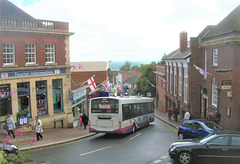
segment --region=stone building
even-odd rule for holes
[[[74,34],[69,31],[69,24],[65,22],[52,21],[36,19],[31,16],[7,0],[0,0],[0,4],[1,8],[0,13],[0,74],[0,121],[4,121],[5,115],[9,113],[18,124],[29,123],[33,125],[35,116],[39,116],[42,121],[44,128],[50,128],[54,127],[54,119],[63,119],[63,127],[72,127],[73,121],[73,117],[69,95],[71,91],[71,79],[69,75],[70,71],[69,37]],[[28,119],[21,123],[17,118],[17,114],[21,111],[27,111],[28,115]],[[57,123],[57,127],[62,125]]]

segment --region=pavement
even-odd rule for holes
[[[77,128],[62,128],[48,129],[44,129],[44,132],[40,133],[43,135],[43,139],[38,141],[31,144],[32,137],[36,137],[36,135],[35,131],[29,132],[24,132],[21,138],[15,137],[19,139],[11,139],[10,143],[11,143],[18,146],[20,150],[25,150],[34,149],[52,146],[69,142],[89,137],[95,135],[95,133],[89,133],[88,129],[80,129],[80,127],[75,127]],[[159,119],[163,122],[171,126],[177,130],[180,125],[182,124],[182,120],[179,121],[169,120],[168,119],[167,113],[160,112],[159,110],[155,110],[155,117]],[[7,135],[5,134],[1,134],[0,137],[0,141],[4,140],[5,139]]]

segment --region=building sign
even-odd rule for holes
[[[38,76],[52,75],[59,74],[65,74],[66,72],[66,70],[64,69],[55,69],[53,70],[42,70],[32,71],[28,71],[12,72],[0,73],[0,79],[7,78],[12,78],[23,77]]]
[[[80,98],[85,96],[86,94],[86,89],[80,91],[79,92],[73,93],[70,94],[70,101],[74,101]]]

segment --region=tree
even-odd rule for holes
[[[120,71],[125,70],[125,68],[128,68],[126,69],[131,70],[131,62],[129,61],[125,61],[124,66],[123,64],[120,68]]]
[[[152,96],[155,97],[156,95],[156,88],[150,85],[151,82],[155,87],[156,85],[156,76],[154,72],[156,69],[156,62],[152,62],[152,63],[145,66],[143,67],[145,67],[142,72],[142,75],[138,78],[137,82],[137,86],[138,92],[139,92],[145,96],[147,95],[147,92],[151,92]]]

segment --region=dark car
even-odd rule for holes
[[[218,161],[222,162],[223,160],[229,164],[232,162],[240,163],[240,132],[235,132],[221,131],[215,133],[211,135],[209,135],[201,139],[186,139],[172,143],[168,151],[170,158],[177,160],[181,163],[184,164],[188,164],[192,163],[193,160],[197,159],[202,160],[206,160],[207,158],[208,163],[215,163],[209,161]]]
[[[5,144],[0,143],[0,149],[3,149],[6,154],[12,153],[17,154],[17,150],[18,150],[16,146],[11,144],[10,143],[5,145]]]
[[[202,138],[210,134],[212,134],[218,131],[224,130],[224,129],[215,123],[211,121],[205,120],[186,120],[188,121],[184,121],[182,125],[179,127],[178,132],[178,139],[180,140],[190,138]]]

